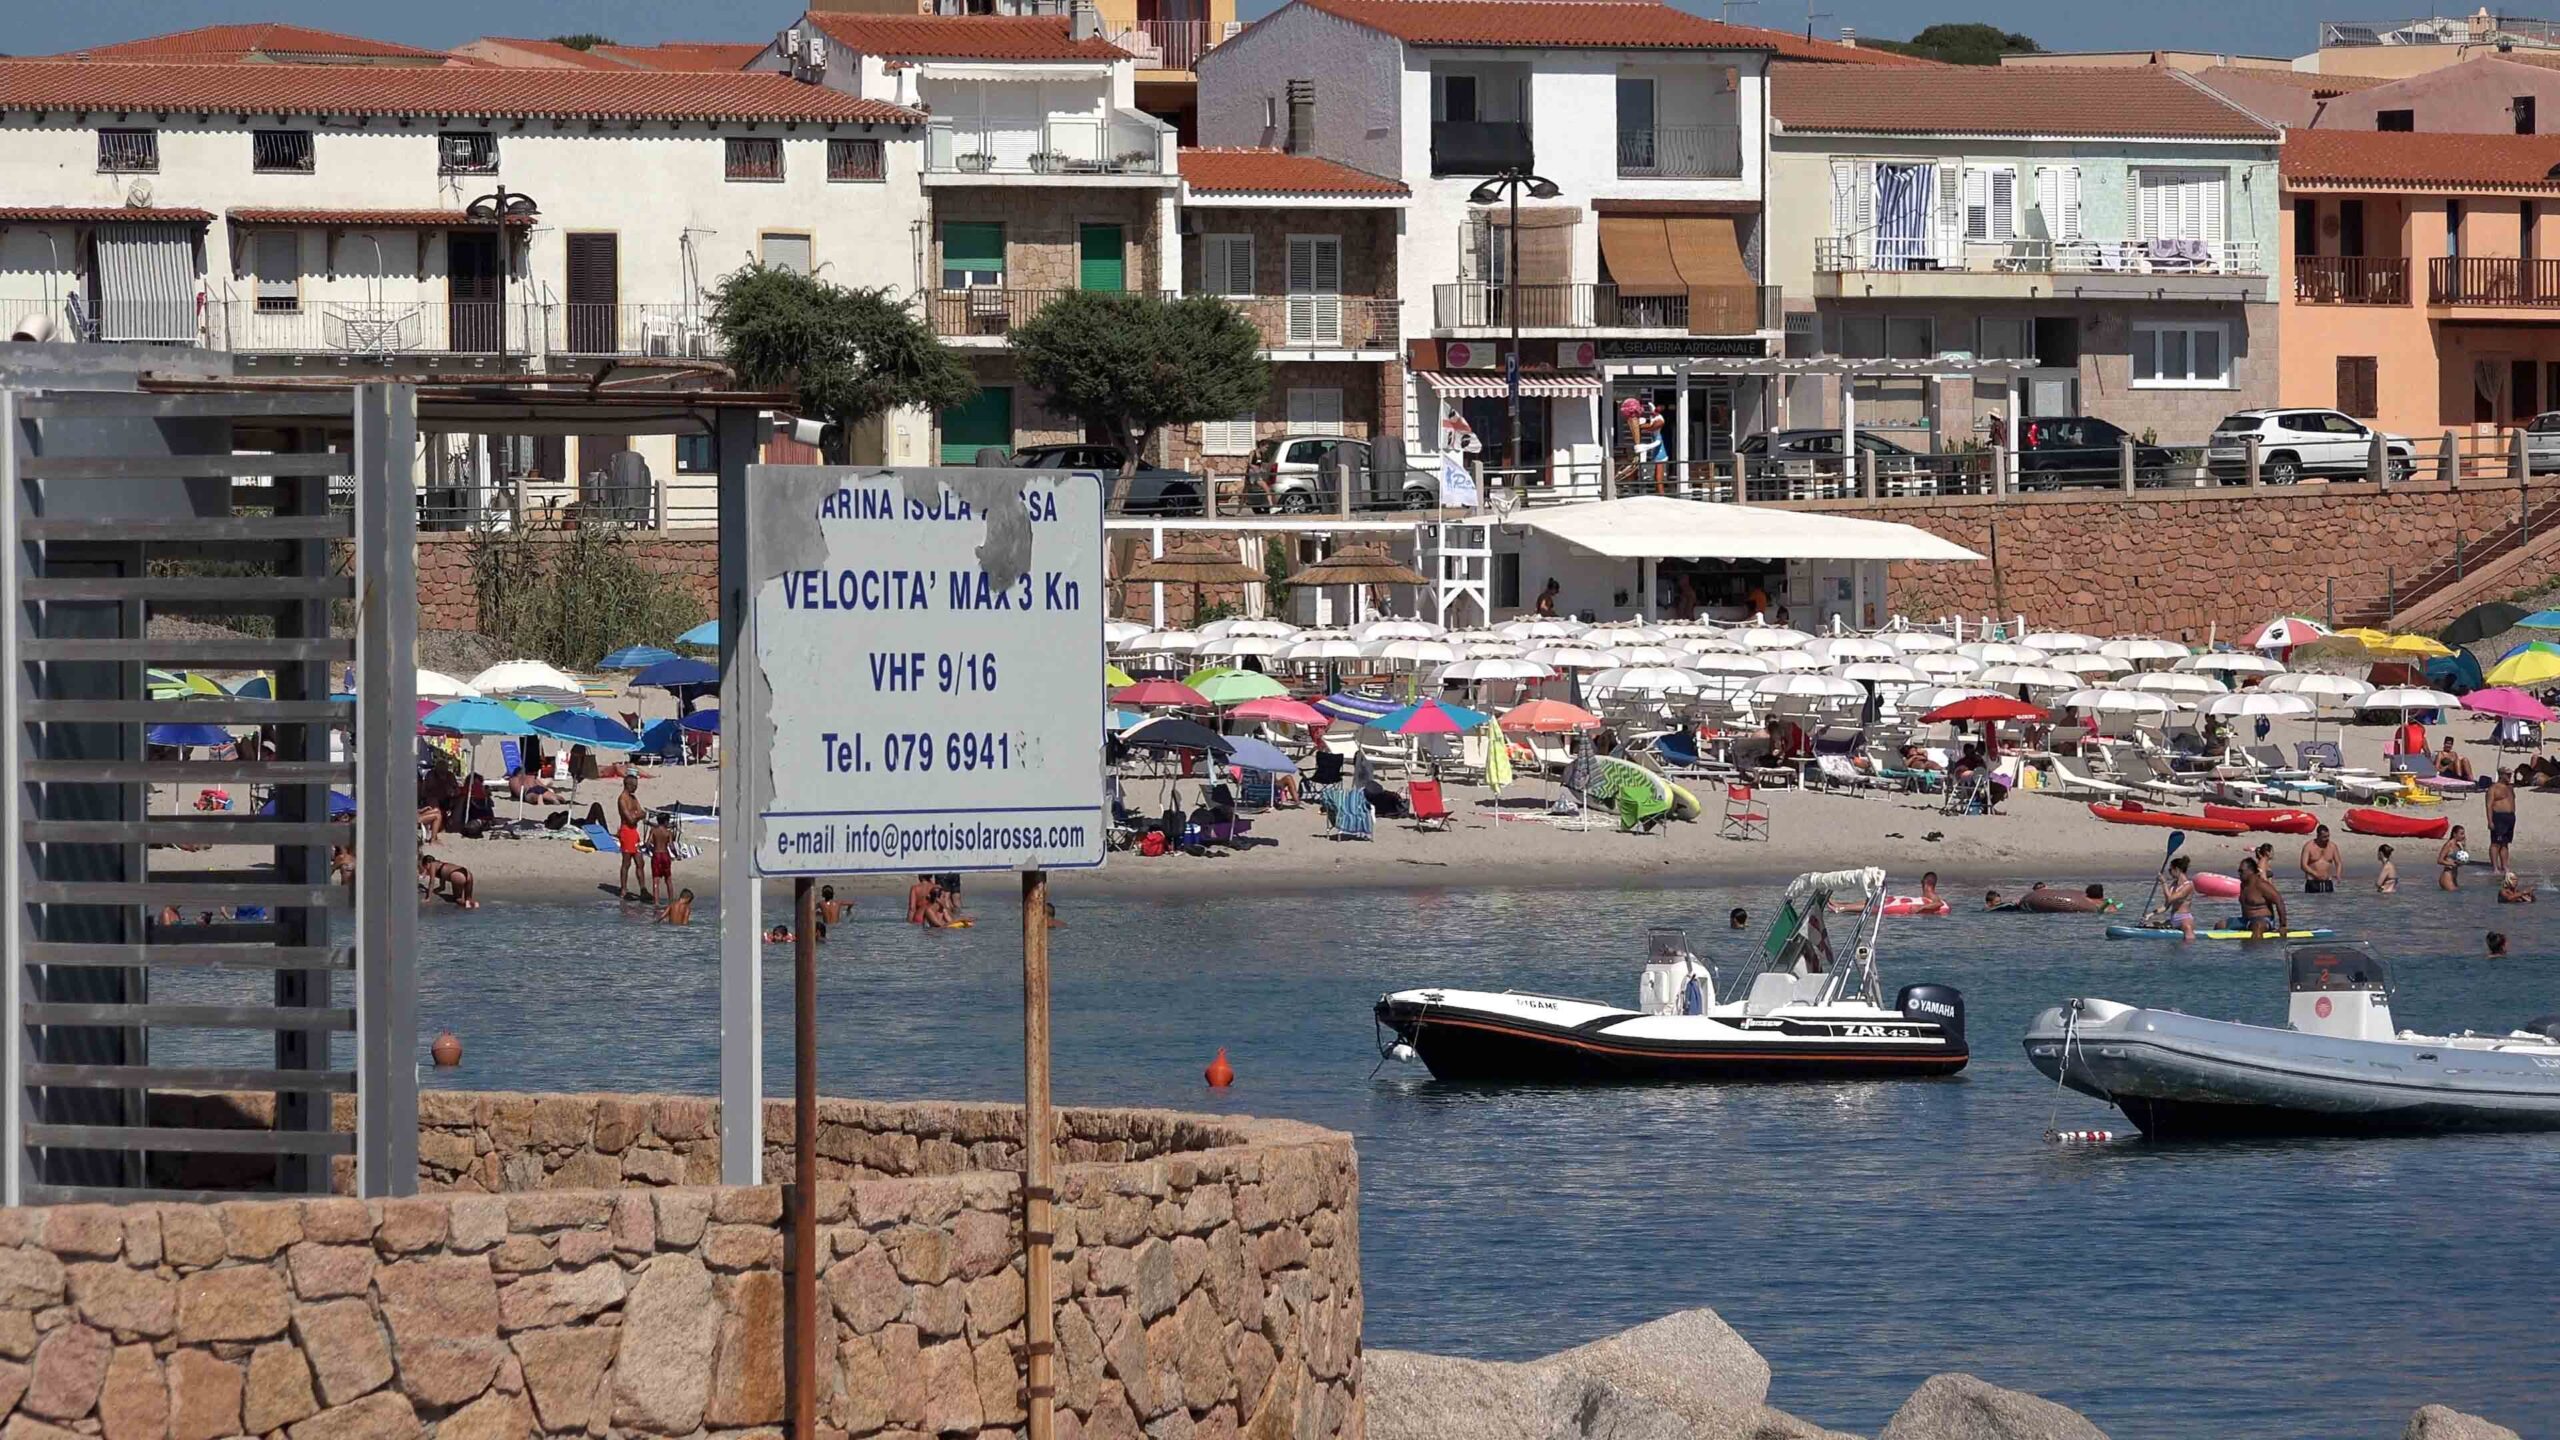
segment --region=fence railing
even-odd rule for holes
[[[2429,305],[2450,306],[2560,308],[2560,260],[2472,256],[2446,256],[2429,260]]]
[[[2406,305],[2409,300],[2409,261],[2403,257],[2296,256],[2294,294],[2298,302],[2308,304],[2365,305]]]
[[[1779,292],[1776,286],[1713,286],[1660,295],[1625,295],[1616,285],[1593,283],[1509,285],[1469,281],[1434,286],[1435,325],[1440,328],[1497,328],[1517,324],[1529,328],[1672,330],[1696,334],[1746,334],[1775,326]]]
[[[1034,317],[1060,296],[1077,293],[1072,287],[1044,288],[972,287],[928,291],[923,295],[927,317],[934,334],[947,338],[997,337]],[[1172,291],[1158,292],[1165,298],[1174,298]]]
[[[95,340],[99,337],[97,319],[83,310],[76,312],[67,296],[50,297],[0,298],[0,327],[6,327],[4,334],[16,334],[23,328],[31,335],[39,334],[41,326],[50,325],[52,339]]]
[[[211,348],[247,353],[365,355],[543,353],[552,350],[556,307],[537,302],[306,303],[292,310],[266,309],[252,299],[213,302],[208,308],[207,333]]]
[[[1399,302],[1391,297],[1359,296],[1332,294],[1222,296],[1253,324],[1269,349],[1389,349],[1397,343]]]
[[[1115,111],[1105,116],[1058,116],[1017,121],[981,116],[936,116],[928,121],[926,167],[928,172],[1067,175],[1169,174],[1172,131],[1147,117]]]
[[[2035,274],[2236,276],[2266,274],[2259,245],[2254,241],[2073,239],[2047,240],[2022,237],[1998,240],[1970,240],[1937,235],[1895,236],[1872,232],[1816,238],[1815,269],[1819,274],[1861,271],[1944,271]]]
[[[1217,41],[1217,32],[1207,20],[1143,20],[1134,25],[1111,36],[1113,43],[1137,57],[1139,69],[1192,70],[1200,56]]]
[[[722,343],[705,306],[697,304],[598,304],[574,302],[559,304],[550,333],[550,350],[571,355],[688,358],[717,358],[722,352]]]
[[[1620,128],[1618,139],[1618,175],[1633,178],[1738,178],[1743,172],[1741,129],[1738,125],[1698,124]]]

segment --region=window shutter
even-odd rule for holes
[[[2048,239],[2065,239],[2062,228],[2060,168],[2051,166],[2037,166],[2033,174],[2033,204]]]
[[[1956,250],[1965,233],[1965,193],[1963,187],[1963,173],[1959,167],[1952,165],[1937,166],[1934,180],[1938,215],[1937,229],[1942,250]]]
[[[1962,188],[1962,235],[1968,242],[1990,239],[1990,175],[1979,167],[1968,167],[1963,171]]]
[[[2060,169],[2062,194],[2061,205],[2063,230],[2059,238],[2074,240],[2082,238],[2081,170],[2076,166],[2067,166]]]
[[[1249,413],[1234,419],[1202,422],[1202,451],[1205,455],[1224,456],[1250,455],[1254,444],[1256,418]]]
[[[1990,225],[1988,239],[2006,241],[2015,237],[2016,193],[2016,170],[2005,167],[1989,171]]]
[[[2137,169],[2131,172],[2131,180],[2136,196],[2136,239],[2148,241],[2158,235],[2158,194],[2150,173]]]
[[[1830,215],[1831,233],[1834,237],[1848,237],[1858,229],[1856,222],[1855,165],[1851,162],[1835,159],[1830,165],[1832,190]]]
[[[299,295],[300,249],[300,232],[295,230],[266,230],[257,233],[253,249],[258,301],[261,309],[292,308]]]
[[[1856,165],[1852,182],[1852,214],[1854,229],[1859,232],[1871,231],[1875,223],[1874,213],[1875,167],[1871,162],[1862,162]]]
[[[1337,388],[1292,388],[1288,393],[1288,421],[1292,429],[1312,429],[1337,432],[1342,424],[1343,392]]]
[[[2190,231],[2218,248],[2225,237],[2227,195],[2227,176],[2225,172],[2215,171],[2198,175],[2193,182],[2193,189],[2200,214],[2200,230]]]
[[[1225,296],[1247,296],[1253,294],[1255,284],[1252,236],[1239,234],[1208,235],[1203,253],[1202,280],[1207,293]]]

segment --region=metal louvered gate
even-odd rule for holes
[[[6,838],[0,974],[5,976],[5,1204],[328,1191],[337,1157],[355,1156],[361,1194],[408,1194],[416,1176],[414,713],[414,389],[369,386],[274,395],[0,390],[0,830]],[[268,672],[268,696],[189,694],[151,677],[151,668]],[[162,726],[224,726],[242,738],[237,759],[209,759],[189,738]],[[352,887],[331,883],[332,847],[345,843],[356,857]],[[217,622],[155,638],[150,620],[172,614]],[[333,1128],[332,1101],[355,1097],[355,1133]],[[331,822],[333,793],[355,800],[353,824]],[[333,483],[354,492],[353,511],[332,504]]]

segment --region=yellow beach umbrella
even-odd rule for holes
[[[2453,650],[2439,641],[2421,634],[2404,633],[2385,636],[2382,644],[2374,647],[2378,652],[2396,657],[2429,658],[2451,655]]]
[[[2491,668],[2484,677],[2489,685],[2524,687],[2547,684],[2560,680],[2560,656],[2540,649],[2527,649],[2514,654]]]
[[[1513,778],[1513,768],[1504,734],[1497,719],[1489,719],[1486,726],[1487,744],[1484,772],[1486,784],[1495,792],[1497,799]]]
[[[1106,661],[1105,678],[1106,686],[1111,689],[1124,688],[1137,682],[1123,668]]]

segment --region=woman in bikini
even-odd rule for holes
[[[2451,827],[2439,850],[2437,861],[2439,868],[2439,889],[2449,892],[2459,890],[2458,874],[2465,856],[2466,834],[2464,827],[2458,824]]]

